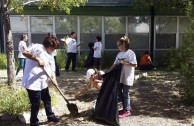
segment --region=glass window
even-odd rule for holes
[[[27,32],[28,30],[28,18],[25,16],[12,16],[14,17],[10,16],[10,20],[11,26],[13,33],[14,31],[19,32],[17,31],[22,32]]]
[[[105,30],[104,28],[105,34],[105,49],[117,49],[116,43],[118,39],[119,40],[122,36],[124,36],[126,32],[126,21],[124,16],[122,17],[105,17],[104,20],[104,26]]]
[[[105,17],[104,21],[105,25],[104,27],[106,28],[104,30],[106,34],[111,33],[125,33],[126,31],[126,23],[125,25],[126,22],[125,17]]]
[[[90,33],[92,34],[85,33],[81,33],[80,36],[80,48],[83,49],[88,49],[89,50],[88,44],[91,42],[94,42],[92,43],[96,42],[96,38],[97,36],[101,36],[101,34],[99,33]]]
[[[31,19],[31,32],[45,32],[43,33],[47,32],[45,33],[53,32],[53,18],[51,17],[33,17],[29,18]]]
[[[156,34],[156,49],[166,49],[175,48],[176,46],[176,34]]]
[[[132,16],[134,17],[129,17],[128,20],[128,30],[131,34],[131,32],[134,33],[149,33],[149,29],[150,19],[149,17],[139,16],[141,17],[136,17]]]
[[[77,32],[77,16],[56,16],[55,19],[55,27],[56,33],[70,34],[72,31]]]
[[[170,33],[171,32],[176,33],[177,29],[177,18],[175,17],[157,17],[156,20],[156,32],[159,33]]]
[[[129,34],[130,46],[131,49],[149,49],[149,34]]]
[[[95,16],[81,16],[80,19],[80,32],[83,33],[101,33],[102,29],[102,21],[101,17]]]
[[[116,43],[117,43],[117,39],[118,40],[123,36],[125,35],[123,34],[106,34],[105,37],[105,48],[108,49],[118,49]]]
[[[39,33],[35,34],[31,34],[31,43],[37,43],[42,44],[45,38],[48,34],[46,33],[47,34],[42,33]]]
[[[179,17],[179,32],[183,33],[187,31],[189,27],[189,25],[190,23],[188,18],[186,17]]]
[[[102,26],[102,18],[99,16],[80,16],[80,48],[83,49],[89,49],[88,44],[88,43],[93,42],[97,41],[96,40],[96,37],[99,36],[101,36]]]

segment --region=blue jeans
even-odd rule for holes
[[[118,94],[120,99],[121,99],[123,107],[123,111],[124,110],[129,112],[130,110],[130,97],[129,92],[130,86],[120,83],[119,86],[119,90]]]
[[[25,66],[26,58],[18,58],[19,62],[18,68],[17,69],[16,74],[17,76],[19,72],[22,67],[24,71]]]
[[[28,95],[30,100],[31,106],[31,114],[30,121],[31,125],[36,124],[38,124],[39,121],[37,117],[38,115],[40,104],[41,100],[43,101],[45,110],[47,117],[47,118],[55,116],[52,110],[51,105],[51,98],[49,93],[49,89],[48,88],[44,88],[46,89],[42,89],[41,91],[35,91],[27,89]]]

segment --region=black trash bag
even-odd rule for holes
[[[94,111],[94,118],[95,118],[100,121],[107,123],[111,125],[119,125],[118,110],[118,88],[120,80],[120,75],[122,67],[122,65],[120,64],[116,66],[111,72],[107,73],[103,76],[103,83],[102,85],[97,99],[96,104]]]

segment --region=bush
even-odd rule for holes
[[[88,54],[85,52],[83,52],[79,55],[81,56],[77,58],[77,67],[79,68],[83,68],[85,64],[87,57]]]
[[[26,111],[30,111],[30,104],[27,92],[24,88],[20,89],[12,89],[12,87],[8,86],[4,86],[0,87],[0,113],[3,113],[16,115],[21,114],[21,113]],[[52,105],[55,105],[59,99],[58,94],[57,96],[55,90],[51,89],[50,92],[52,100]],[[41,103],[41,108],[43,108],[43,103]]]
[[[6,69],[7,67],[7,61],[6,54],[2,53],[0,53],[0,69]]]
[[[57,50],[57,56],[56,57],[57,63],[60,69],[66,68],[65,67],[67,57],[67,53],[65,49],[59,49],[61,50]]]
[[[184,84],[185,93],[189,103],[193,104],[194,106],[194,75],[193,77],[194,73],[194,43],[193,45],[194,35],[193,37],[194,33],[191,31],[190,31],[183,37],[184,43],[184,44],[177,49],[172,50],[171,55],[169,55],[170,59],[169,68],[174,70],[178,70],[179,71],[181,75],[183,75],[185,79],[184,82],[186,82],[185,86]]]

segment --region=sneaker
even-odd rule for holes
[[[51,123],[55,123],[55,124],[61,121],[60,120],[60,119],[55,116],[51,117],[49,117],[48,120],[49,125]]]
[[[124,112],[123,108],[122,110],[119,110],[119,115],[120,115]]]
[[[69,70],[65,70],[65,72],[69,72]]]
[[[126,111],[123,111],[120,115],[119,113],[119,118],[123,118],[126,117],[131,116],[131,113]]]
[[[123,110],[119,110],[119,115],[123,113],[125,110],[121,109]],[[130,113],[132,111],[132,107],[130,105]]]

